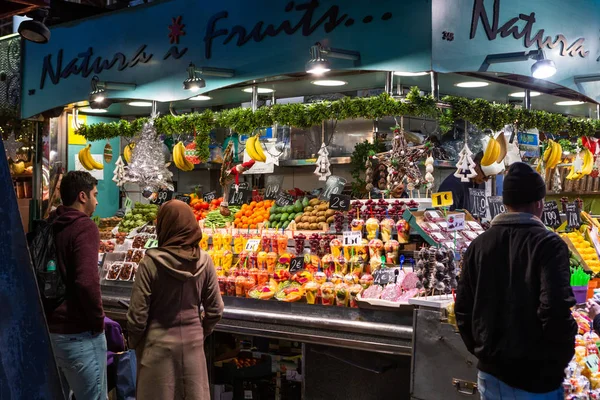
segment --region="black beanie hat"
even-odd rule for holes
[[[546,196],[546,185],[542,177],[527,164],[520,162],[516,162],[511,165],[503,181],[503,203],[507,205],[517,205],[530,203],[541,200]]]

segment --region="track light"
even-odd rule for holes
[[[305,72],[318,75],[331,71],[331,65],[327,57],[350,60],[356,61],[360,60],[360,53],[353,51],[323,47],[318,41],[316,44],[310,47],[310,59],[305,66]]]
[[[105,82],[99,81],[98,76],[94,76],[91,81],[91,91],[89,95],[90,106],[93,107],[94,104],[101,104],[106,101],[107,90],[136,90],[136,85],[131,83],[111,82]]]
[[[538,49],[527,52],[518,52],[494,54],[487,56],[479,69],[479,72],[486,72],[491,64],[500,63],[525,61],[531,59],[537,60],[531,67],[531,73],[534,78],[539,79],[545,79],[554,75],[557,70],[553,61],[549,59],[546,59],[543,49]]]
[[[215,68],[207,67],[198,68],[192,63],[190,63],[187,69],[188,77],[183,83],[184,90],[198,91],[206,86],[206,83],[204,79],[197,75],[203,75],[219,77],[224,77],[229,78],[235,76],[235,71],[230,69]]]
[[[40,8],[27,14],[32,19],[30,20],[23,21],[19,24],[18,31],[19,35],[25,39],[33,42],[43,44],[48,42],[51,35],[50,30],[46,27],[44,23],[49,13],[48,9],[44,8]]]

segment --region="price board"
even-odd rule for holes
[[[203,199],[204,201],[209,203],[216,198],[216,192],[214,191],[213,191],[203,194]]]
[[[385,285],[391,282],[394,282],[396,278],[400,271],[400,267],[396,267],[392,268],[381,268],[373,272],[373,280],[374,284],[381,285]]]
[[[435,207],[448,207],[452,205],[453,205],[453,198],[451,190],[446,192],[443,192],[433,193],[431,197],[432,199],[432,206]]]
[[[343,246],[357,246],[361,244],[362,242],[362,232],[360,231],[344,231],[343,234]]]
[[[300,270],[304,269],[304,257],[296,257],[291,260],[289,270],[290,273],[294,273]]]
[[[172,199],[173,197],[174,192],[170,190],[164,189],[160,189],[157,193],[153,194],[153,195],[150,200],[150,203],[156,205],[161,205],[168,201]]]
[[[233,206],[238,205],[247,204],[251,201],[252,195],[252,191],[250,188],[248,183],[244,182],[239,185],[237,192],[235,188],[235,185],[231,185],[230,193],[229,195],[228,204]]]
[[[581,220],[580,211],[577,203],[573,202],[571,203],[567,203],[565,211],[567,222],[567,227],[574,229],[581,227]]]
[[[329,204],[329,208],[333,210],[346,211],[348,211],[350,207],[351,203],[351,197],[347,195],[337,194],[332,194],[330,197]]]
[[[470,208],[468,211],[475,217],[485,218],[487,215],[487,200],[485,194],[485,190],[483,189],[469,188],[469,200]]]
[[[181,201],[189,205],[191,201],[191,197],[187,195],[176,195],[175,198],[176,199]]]
[[[260,244],[260,239],[248,239],[248,240],[246,243],[245,250],[249,252],[256,252]]]
[[[278,194],[281,190],[284,178],[283,175],[268,175],[266,179],[265,190],[265,199],[272,200],[276,199]]]
[[[284,192],[280,192],[277,194],[276,201],[276,205],[282,207],[293,205],[295,201],[293,196],[290,195]]]
[[[332,194],[340,194],[343,190],[346,183],[346,179],[334,175],[330,175],[327,180],[323,191],[320,196],[320,199],[329,201]]]
[[[555,228],[561,225],[561,221],[559,209],[556,201],[552,201],[548,202],[545,202],[543,212],[541,217],[542,221],[545,225],[550,227]]]
[[[492,196],[488,197],[488,202],[490,210],[490,215],[492,219],[496,217],[497,215],[508,212],[507,211],[505,205],[503,204],[503,200],[502,196]]]

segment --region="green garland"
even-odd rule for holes
[[[340,120],[357,118],[374,119],[389,116],[404,116],[427,117],[439,120],[440,130],[445,133],[452,129],[456,120],[465,120],[483,129],[489,128],[495,131],[502,129],[505,125],[516,123],[522,129],[536,128],[542,132],[561,133],[566,132],[568,137],[575,138],[594,135],[600,128],[600,121],[574,118],[542,111],[518,109],[508,104],[495,104],[482,99],[469,99],[447,95],[441,100],[451,107],[441,109],[431,95],[421,96],[418,88],[412,87],[405,101],[399,101],[384,93],[378,96],[366,98],[344,98],[340,100],[308,104],[278,104],[268,107],[260,107],[254,112],[249,108],[236,108],[215,112],[208,110],[201,113],[186,114],[179,116],[166,115],[156,118],[155,125],[159,134],[170,135],[189,134],[196,133],[196,143],[202,159],[208,159],[209,132],[217,127],[229,128],[238,133],[252,134],[258,129],[278,124],[301,128],[308,128],[330,119]],[[123,120],[116,122],[85,125],[79,128],[77,133],[92,141],[121,137],[133,137],[139,133],[147,118],[140,118],[130,122]]]

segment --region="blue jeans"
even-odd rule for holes
[[[104,333],[95,335],[89,332],[77,334],[54,334],[50,335],[65,394],[65,399],[69,399],[69,388],[72,390],[77,400],[107,400],[107,380],[106,376],[107,350],[106,338]]]
[[[480,371],[478,373],[478,389],[481,396],[481,400],[564,400],[564,393],[563,388],[544,394],[532,393],[511,387],[493,376],[484,372]]]

